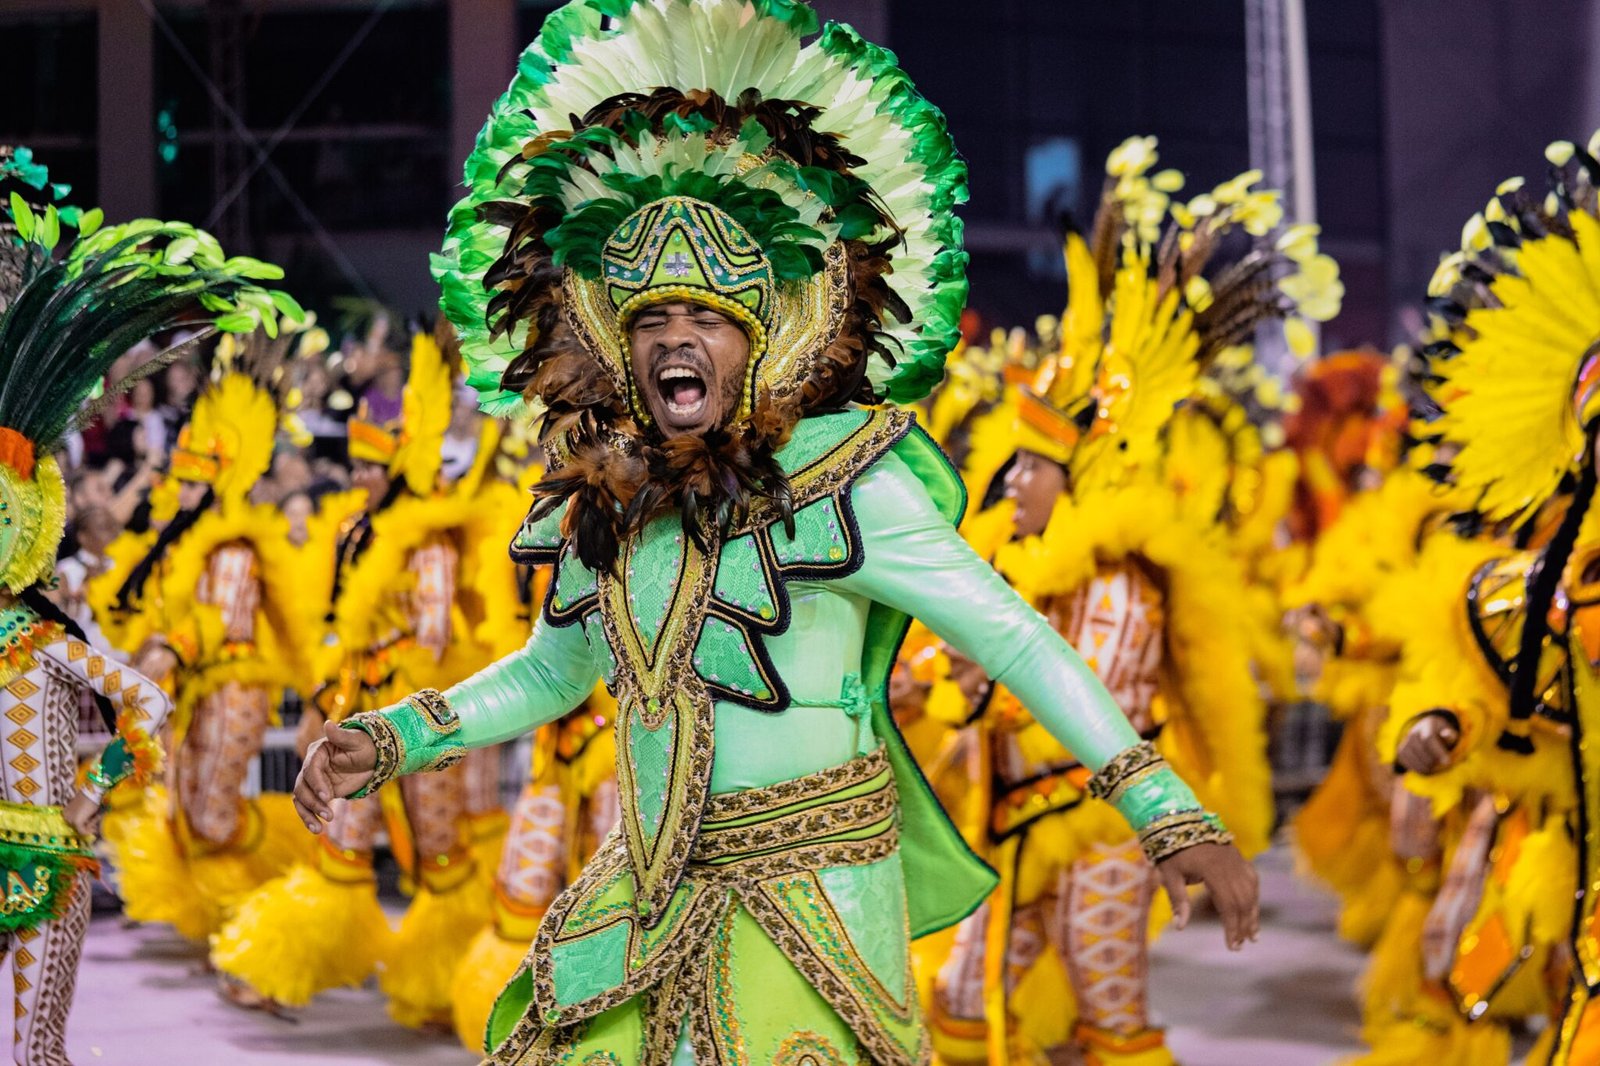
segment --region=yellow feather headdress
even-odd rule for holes
[[[1220,352],[1245,344],[1262,321],[1281,319],[1296,350],[1310,334],[1305,320],[1325,320],[1337,313],[1342,294],[1336,263],[1318,251],[1315,226],[1292,227],[1274,243],[1264,240],[1283,217],[1277,190],[1258,189],[1259,171],[1249,171],[1183,204],[1172,198],[1185,181],[1175,169],[1150,173],[1156,162],[1155,138],[1132,138],[1110,154],[1103,196],[1090,235],[1069,234],[1064,251],[1069,285],[1067,306],[1059,322],[1040,320],[1038,370],[1017,391],[1021,445],[1067,465],[1076,484],[1113,481],[1159,456],[1163,431],[1177,408],[1194,393],[1199,372]],[[1240,230],[1254,238],[1250,250],[1210,278],[1205,275],[1225,237]]]
[[[244,499],[270,467],[280,424],[293,436],[299,421],[284,415],[279,391],[284,379],[283,368],[290,359],[315,356],[327,346],[327,335],[315,326],[315,317],[308,315],[301,321],[279,318],[270,334],[265,328],[246,335],[224,335],[217,344],[210,380],[199,396],[171,456],[170,472],[175,480],[210,483],[222,500]]]
[[[1523,754],[1532,753],[1531,721],[1546,701],[1537,683],[1539,662],[1551,630],[1550,618],[1568,562],[1583,537],[1596,492],[1595,442],[1600,433],[1600,206],[1596,185],[1600,180],[1600,133],[1585,147],[1564,140],[1548,147],[1552,189],[1541,198],[1517,178],[1502,183],[1485,209],[1467,221],[1460,250],[1444,258],[1430,286],[1430,308],[1447,337],[1428,346],[1430,398],[1439,406],[1431,427],[1441,448],[1446,476],[1487,518],[1525,521],[1560,491],[1569,474],[1578,476],[1563,518],[1543,549],[1525,594],[1525,622],[1511,676],[1509,714],[1497,746]]]
[[[413,335],[409,373],[402,397],[402,415],[398,424],[380,425],[358,415],[348,422],[350,458],[385,465],[392,477],[403,478],[411,491],[422,496],[434,491],[442,458],[440,447],[449,426],[453,410],[452,371],[438,342],[431,336],[420,332]]]
[[[1541,199],[1519,178],[1502,183],[1487,206],[1465,224],[1460,250],[1444,257],[1429,287],[1435,324],[1447,336],[1424,349],[1432,376],[1428,392],[1441,411],[1427,428],[1439,441],[1458,449],[1448,462],[1449,476],[1491,520],[1529,518],[1557,492],[1564,478],[1592,461],[1592,435],[1600,410],[1600,222],[1597,195],[1599,133],[1586,148],[1565,141],[1551,145],[1546,154],[1551,166],[1551,191]]]
[[[271,466],[278,418],[277,404],[272,394],[241,371],[228,371],[199,395],[188,423],[183,427],[171,458],[171,473],[177,480],[205,482],[213,486],[219,498],[228,500],[244,498]]]

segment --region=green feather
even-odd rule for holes
[[[104,228],[76,240],[63,260],[50,256],[48,234],[37,233],[28,246],[23,286],[0,315],[0,424],[26,436],[43,452],[54,448],[80,407],[98,387],[112,363],[150,336],[193,321],[196,308],[207,309],[216,328],[250,329],[260,324],[263,307],[282,311],[287,317],[298,318],[299,305],[284,293],[259,288],[251,279],[281,276],[279,269],[249,258],[222,259],[220,248],[210,235],[180,223],[138,220],[121,226]]]

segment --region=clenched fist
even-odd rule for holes
[[[344,729],[331,722],[323,725],[323,736],[310,744],[293,792],[293,800],[297,812],[308,829],[315,834],[322,832],[322,823],[332,819],[331,801],[360,791],[369,782],[376,767],[377,753],[375,744],[366,732],[355,729]]]
[[[1454,760],[1454,750],[1460,739],[1460,731],[1453,716],[1443,712],[1430,712],[1420,717],[1409,729],[1397,749],[1397,763],[1406,771],[1424,775],[1436,774],[1448,768]]]

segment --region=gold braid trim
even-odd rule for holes
[[[910,1061],[837,970],[827,964],[762,887],[777,878],[813,878],[815,870],[880,862],[898,852],[893,776],[855,796],[840,796],[841,792],[866,785],[889,767],[881,749],[842,765],[780,784],[712,797],[706,809],[725,821],[722,829],[710,821],[713,833],[734,834],[754,850],[740,854],[725,846],[731,837],[697,843],[677,892],[691,896],[681,903],[672,936],[616,987],[564,1008],[557,1004],[551,949],[618,920],[611,912],[587,921],[575,913],[632,868],[619,830],[613,831],[573,885],[554,900],[518,973],[530,973],[535,993],[527,1011],[487,1061],[494,1064],[554,1064],[582,1039],[588,1020],[636,996],[647,995],[645,1063],[662,1066],[670,1061],[684,1016],[698,1017],[705,1008],[705,965],[718,929],[737,905],[744,903],[783,952],[811,980],[882,1063],[909,1066]],[[702,1053],[713,1046],[709,1028],[695,1037]],[[776,822],[783,828],[766,836],[758,830]],[[639,924],[624,903],[620,919]],[[915,1009],[910,1005],[893,1004],[895,1011]],[[725,823],[753,818],[751,825]]]
[[[1143,741],[1117,754],[1089,779],[1088,792],[1096,798],[1116,805],[1130,788],[1166,767],[1166,762],[1149,741]]]
[[[1193,810],[1167,815],[1157,819],[1138,832],[1140,845],[1152,863],[1158,863],[1187,848],[1204,843],[1231,844],[1233,837],[1215,816],[1203,810]]]
[[[436,689],[427,688],[418,691],[406,697],[404,702],[415,708],[429,727],[442,736],[448,736],[458,731],[460,727],[460,720],[447,698]]]

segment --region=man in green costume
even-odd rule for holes
[[[910,970],[909,939],[955,923],[981,903],[996,881],[946,820],[885,711],[885,678],[913,614],[1014,692],[1097,775],[1094,787],[1133,823],[1182,911],[1185,883],[1205,882],[1220,906],[1232,947],[1255,935],[1256,881],[1221,825],[1136,734],[1083,661],[954,532],[965,502],[956,475],[909,414],[876,404],[913,400],[938,380],[966,292],[955,204],[965,198],[965,174],[938,111],[918,95],[890,56],[839,24],[818,31],[814,14],[792,0],[578,0],[552,14],[481,135],[436,273],[486,411],[537,403],[552,467],[511,550],[517,559],[556,567],[542,618],[525,648],[456,686],[348,720],[310,751],[295,799],[314,832],[339,803],[401,774],[436,769],[567,713],[602,679],[616,698],[621,823],[572,887],[557,899],[492,1015],[485,1043],[493,1063],[916,1064],[930,1057]]]

